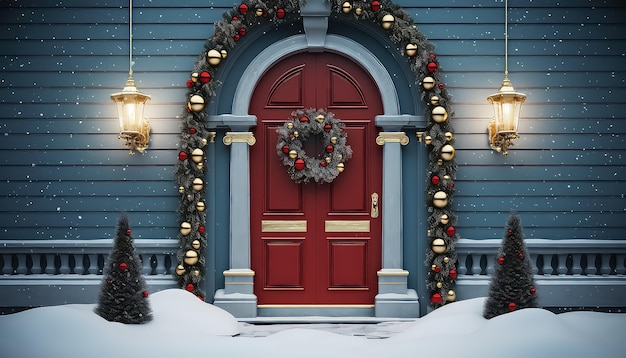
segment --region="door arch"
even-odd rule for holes
[[[377,291],[377,273],[381,268],[382,225],[380,215],[372,215],[372,195],[380,195],[382,187],[382,148],[374,144],[378,133],[374,117],[383,113],[381,97],[375,82],[363,68],[345,57],[331,52],[297,53],[284,59],[267,71],[257,84],[251,99],[250,113],[258,118],[254,134],[257,142],[250,152],[251,194],[251,268],[255,272],[254,289],[260,308],[276,305],[373,305]],[[282,126],[295,109],[312,108],[325,108],[346,124],[348,143],[354,151],[352,159],[346,163],[346,170],[330,184],[293,183],[276,154],[277,127]],[[306,143],[308,155],[321,152],[320,142],[311,137]]]

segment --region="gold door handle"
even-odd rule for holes
[[[372,193],[371,196],[371,218],[377,218],[379,215],[379,202],[378,204],[379,195],[376,193]]]

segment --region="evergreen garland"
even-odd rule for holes
[[[454,285],[456,277],[457,257],[454,247],[458,238],[455,228],[456,216],[452,208],[452,199],[456,174],[456,163],[454,155],[452,128],[448,119],[453,115],[450,111],[450,98],[444,85],[440,80],[438,60],[434,52],[434,47],[417,28],[412,18],[399,6],[388,0],[327,0],[335,17],[350,17],[359,21],[368,21],[387,30],[390,39],[404,55],[417,83],[422,86],[421,97],[429,123],[424,138],[429,150],[429,162],[426,185],[427,203],[429,212],[428,225],[429,248],[426,257],[426,264],[430,269],[427,282],[432,306],[437,307],[455,299]],[[180,220],[186,227],[181,229],[177,273],[180,286],[204,299],[206,294],[199,288],[205,271],[206,237],[204,230],[206,219],[204,211],[198,209],[198,205],[204,208],[204,187],[199,186],[205,173],[205,158],[201,157],[199,162],[190,159],[194,151],[202,150],[207,141],[208,131],[204,125],[206,118],[204,106],[215,93],[220,82],[212,80],[220,63],[237,44],[255,25],[270,21],[278,25],[300,20],[299,7],[305,4],[305,0],[245,0],[240,4],[224,14],[222,21],[215,22],[215,34],[206,41],[204,51],[194,65],[194,71],[187,83],[189,90],[187,94],[188,104],[183,119],[179,158],[176,170],[176,180],[181,196],[179,208]],[[198,258],[186,260],[190,253]]]

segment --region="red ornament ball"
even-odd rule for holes
[[[303,115],[300,119],[300,122],[308,122],[308,117],[304,116]]]
[[[509,233],[511,233],[514,232],[510,229],[509,228],[507,232]]]
[[[504,257],[499,257],[497,260],[498,264],[502,265],[502,263],[503,265],[505,261]]]
[[[294,168],[299,171],[304,169],[305,167],[305,163],[303,159],[297,159],[294,163]]]
[[[248,6],[244,3],[242,3],[239,7],[238,9],[241,14],[244,15],[248,12]]]
[[[183,161],[187,159],[187,153],[183,151],[181,151],[178,156],[180,161]]]
[[[515,303],[514,302],[510,302],[512,303],[509,303],[508,307],[510,311],[515,311],[517,307]]]
[[[119,266],[122,271],[126,271],[127,269],[127,264],[125,263],[120,263],[120,265]]]
[[[431,183],[434,185],[438,185],[440,181],[440,177],[436,175],[431,178]]]
[[[449,274],[450,278],[455,279],[456,279],[458,274],[456,270],[452,269],[449,272]]]
[[[128,234],[126,235],[131,235],[131,231],[132,232],[129,228],[126,233]]]
[[[456,233],[456,229],[452,226],[451,226],[447,228],[446,231],[447,236],[451,237],[455,235]]]
[[[536,294],[536,288],[532,287],[530,290],[530,292],[532,295]]]
[[[323,168],[324,167],[327,165],[327,162],[323,160],[321,162],[320,160],[320,164]]]
[[[433,269],[433,271],[434,271],[438,273],[442,270],[441,269],[439,266],[435,266]]]
[[[205,227],[203,226],[199,226],[198,230],[200,233],[204,233],[205,231]]]
[[[446,86],[442,83],[439,83],[438,86],[441,90],[442,89]]]
[[[143,294],[143,296],[147,298],[149,296],[149,292],[148,291],[144,291]]]
[[[279,8],[276,13],[277,18],[282,19],[285,17],[286,13],[284,9],[283,8]]]
[[[433,53],[430,53],[429,56],[431,59],[435,59],[436,57],[437,56]]]
[[[437,304],[439,304],[443,302],[443,298],[442,297],[439,293],[436,293],[431,296],[431,302]]]
[[[430,73],[433,73],[437,71],[437,64],[434,62],[430,62],[429,64],[428,62],[427,68]]]
[[[334,147],[331,145],[327,145],[325,149],[327,153],[332,153],[334,151]]]
[[[232,21],[238,21],[239,20],[237,16],[233,16]]]
[[[519,253],[518,257],[519,256],[521,258],[525,257],[524,256],[523,253]]]
[[[186,290],[190,292],[194,290],[195,288],[193,284],[190,283],[186,285]]]
[[[205,71],[200,74],[200,81],[203,83],[207,83],[211,80],[211,76],[210,73]]]
[[[245,36],[247,33],[246,29],[245,28],[241,28],[239,31],[239,35],[241,36]]]
[[[328,124],[324,126],[325,133],[326,131],[327,133],[331,131],[332,127],[330,124]]]
[[[189,88],[193,87],[193,83],[195,83],[190,79],[188,79],[186,83],[186,86]]]
[[[376,12],[380,10],[381,6],[380,2],[375,0],[371,4],[371,9]]]
[[[282,152],[286,154],[288,154],[290,149],[289,146],[285,145],[282,148]]]
[[[189,133],[191,134],[195,134],[196,133],[196,129],[192,127],[189,129]]]
[[[240,40],[240,36],[239,34],[235,34],[233,38],[235,40],[233,41],[238,41]]]

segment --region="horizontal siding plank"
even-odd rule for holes
[[[619,149],[626,149],[626,133],[617,131],[615,132],[591,133],[578,135],[566,136],[561,133],[557,134],[544,134],[545,131],[543,126],[533,125],[540,133],[535,133],[527,128],[520,126],[520,135],[523,137],[515,141],[517,149],[521,150],[531,149],[550,150],[561,149],[577,151],[576,156],[576,163],[578,164],[580,160],[589,155],[593,158],[597,158],[598,155],[602,156]],[[459,134],[456,131],[455,142],[455,149],[484,149],[487,142],[488,137],[486,133],[472,134]],[[555,156],[562,158],[559,153],[554,153]],[[570,157],[565,156],[566,159]]]
[[[5,135],[0,145],[0,153],[9,153],[13,150],[60,150],[70,148],[74,150],[107,150],[118,149],[122,147],[124,141],[117,138],[118,130],[107,133],[97,134],[52,133],[48,134],[17,134]],[[150,145],[159,148],[175,148],[180,140],[180,134],[169,134],[155,133],[154,123],[152,126],[150,138]]]
[[[454,198],[454,206],[460,213],[468,211],[477,212],[492,212],[494,207],[505,208],[522,212],[532,211],[539,212],[566,212],[570,211],[583,212],[593,212],[602,214],[607,213],[622,212],[626,210],[626,199],[620,196],[609,196],[602,194],[603,200],[599,202],[594,200],[599,194],[597,193],[584,196],[571,197],[567,196],[548,196],[544,197],[530,196],[515,193],[505,197],[483,196],[478,190],[474,195],[467,197],[457,194]],[[614,221],[612,225],[606,222],[605,225],[611,226],[615,225],[621,226],[622,224]],[[485,190],[485,194],[489,195],[489,190]]]
[[[518,211],[521,218],[524,229],[529,228],[560,228],[565,231],[575,232],[577,228],[596,228],[600,230],[605,227],[623,227],[623,223],[626,218],[626,211],[614,212],[578,212],[564,211],[542,212],[538,213],[534,211]],[[458,220],[466,225],[470,224],[473,227],[493,227],[493,223],[500,223],[503,227],[506,223],[506,217],[514,207],[510,207],[502,206],[501,211],[479,212],[458,212]]]
[[[160,165],[156,168],[151,165],[128,165],[142,154],[136,154],[132,161],[127,159],[127,163],[116,165],[75,165],[68,169],[67,167],[58,165],[34,165],[24,162],[16,166],[2,166],[3,170],[2,176],[3,180],[10,181],[24,181],[28,182],[32,181],[77,180],[92,181],[96,180],[123,181],[138,181],[150,178],[155,181],[166,180],[172,180],[175,169],[174,163]],[[125,151],[126,158],[129,152]],[[150,151],[143,155],[147,155]]]
[[[533,166],[529,165],[518,165],[512,157],[515,157],[519,151],[509,149],[509,155],[505,158],[501,155],[490,150],[483,155],[492,158],[488,161],[494,164],[488,165],[459,165],[457,172],[457,180],[480,180],[487,179],[501,181],[501,182],[554,180],[559,181],[568,180],[581,181],[592,180],[600,182],[608,182],[623,183],[623,180],[626,176],[626,168],[622,165],[609,166],[601,165],[593,165],[576,167],[557,165],[547,166],[542,164]],[[601,200],[600,196],[597,200]]]
[[[21,151],[17,157],[15,151],[3,151],[0,156],[0,163],[3,165],[22,165],[26,163],[31,166],[42,165],[67,167],[70,171],[72,166],[89,165],[126,165],[132,162],[133,166],[139,166],[143,165],[156,166],[172,164],[177,160],[175,152],[171,150],[152,149],[141,155],[136,155],[129,161],[128,149],[121,148],[117,150],[98,149],[92,150],[82,150],[78,149],[68,150],[53,150]]]
[[[0,229],[0,238],[4,240],[57,240],[61,239],[66,240],[93,239],[114,238],[116,233],[115,221],[116,221],[120,213],[109,213],[109,215],[102,219],[108,223],[97,227],[91,227],[81,226],[69,228],[43,227],[36,228],[22,227],[9,227]],[[167,227],[162,223],[157,227],[150,225],[140,225],[131,219],[131,228],[133,232],[133,238],[138,239],[176,239],[178,235],[178,228],[173,226]]]
[[[565,229],[561,227],[547,228],[549,227],[535,228],[525,226],[526,220],[522,221],[523,229],[524,239],[541,239],[560,240],[573,239],[624,240],[624,233],[622,227],[612,228],[584,228],[578,227]],[[457,226],[457,231],[462,238],[473,239],[503,239],[505,230],[501,227],[486,227],[482,228],[466,227]],[[498,215],[498,222],[504,225],[509,214],[508,212],[504,211]],[[556,247],[559,242],[555,242]]]
[[[52,180],[48,181],[40,180],[35,181],[29,180],[14,180],[0,183],[0,191],[9,197],[7,198],[0,198],[1,201],[10,198],[16,201],[22,201],[29,198],[39,198],[44,197],[49,198],[54,196],[71,197],[93,198],[99,200],[105,198],[109,200],[112,198],[129,197],[137,198],[164,195],[172,195],[175,191],[175,195],[178,196],[178,192],[173,179],[174,175],[172,172],[172,178],[164,178],[164,180],[153,180],[155,179],[116,181],[94,180],[89,181],[67,180]],[[10,206],[0,206],[0,210],[7,211],[13,210]]]
[[[521,171],[526,170],[527,166],[542,165],[547,167],[552,166],[557,166],[566,164],[571,166],[569,175],[589,175],[589,166],[599,165],[614,166],[618,167],[623,165],[626,160],[626,150],[590,150],[580,151],[578,147],[571,150],[555,149],[537,150],[533,148],[525,148],[519,149],[515,147],[509,150],[509,155],[503,160],[502,165],[514,165]],[[470,150],[456,150],[455,158],[459,165],[479,165],[487,163],[485,156],[478,156]]]
[[[45,196],[5,197],[0,198],[0,213],[15,217],[13,224],[17,224],[18,216],[24,225],[37,226],[41,219],[36,219],[31,222],[27,221],[31,219],[30,213],[35,214],[47,212],[55,212],[77,217],[81,221],[89,211],[106,212],[130,211],[135,212],[143,211],[157,214],[168,209],[173,211],[177,208],[180,197],[177,190],[172,187],[169,191],[170,196],[162,196],[166,193],[153,191],[149,196],[147,192],[152,188],[148,187],[140,187],[134,196],[116,196],[116,190],[112,190],[109,197],[82,196],[71,196],[60,193],[49,193]],[[117,190],[121,190],[125,186],[122,182]],[[20,212],[15,214],[16,210]],[[84,209],[91,208],[91,210]]]
[[[11,227],[53,228],[59,228],[72,231],[81,227],[97,227],[102,223],[107,223],[119,216],[121,212],[126,209],[120,207],[119,209],[107,212],[103,211],[97,212],[88,211],[74,212],[59,211],[55,212],[22,212],[16,213],[0,212],[0,222],[7,223],[11,223]],[[144,227],[148,226],[159,227],[164,227],[164,223],[174,223],[178,221],[178,214],[174,211],[151,212],[145,211],[129,211],[127,215],[132,216],[132,227]]]
[[[461,180],[455,181],[455,198],[470,197],[475,197],[479,195],[483,197],[508,197],[512,196],[553,198],[564,197],[579,197],[583,196],[591,199],[596,199],[601,196],[614,197],[623,197],[625,193],[622,184],[617,181],[611,182],[586,181],[581,179],[572,181],[547,180],[531,181],[501,182],[484,178],[486,179],[473,181]],[[595,203],[599,202],[594,200]]]

